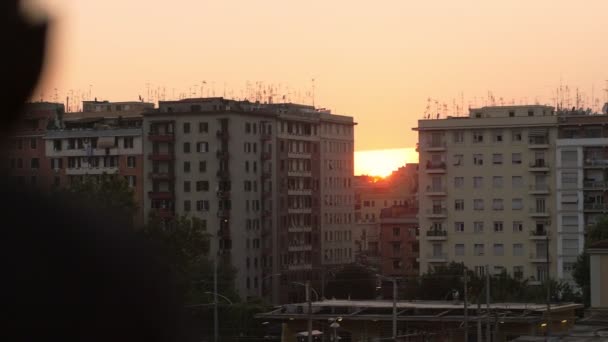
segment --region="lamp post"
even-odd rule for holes
[[[306,299],[308,308],[308,312],[307,314],[308,318],[307,329],[307,338],[308,342],[312,342],[312,305],[311,294],[310,296],[311,289],[315,294],[318,302],[319,296],[316,290],[310,286],[310,281],[306,281],[306,283],[294,282],[292,283],[297,285],[304,286],[306,290]]]
[[[393,277],[388,277],[378,274],[376,276],[381,279],[385,279],[391,281],[393,286],[393,295],[392,316],[392,336],[393,340],[396,340],[397,334],[397,300],[397,278]]]

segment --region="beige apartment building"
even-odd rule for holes
[[[285,302],[303,298],[304,289],[292,284],[309,280],[318,288],[324,265],[350,263],[354,258],[349,224],[354,220],[352,210],[354,201],[352,192],[354,123],[352,117],[336,115],[327,110],[296,104],[265,104],[214,98],[195,98],[176,101],[160,101],[158,110],[144,114],[145,193],[144,208],[146,216],[153,212],[163,217],[183,215],[200,218],[213,238],[211,246],[212,255],[219,254],[237,269],[236,286],[242,298],[259,296],[272,297],[273,302]]]
[[[419,172],[420,272],[425,272],[431,267],[454,261],[463,263],[480,274],[484,273],[484,266],[489,265],[490,272],[498,273],[504,270],[517,278],[528,279],[532,284],[546,279],[548,268],[552,277],[556,275],[556,223],[554,219],[556,198],[555,191],[555,142],[557,138],[557,117],[552,107],[537,105],[525,106],[506,106],[471,109],[468,117],[450,117],[434,120],[420,120],[418,125],[420,162]]]

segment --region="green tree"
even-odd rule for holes
[[[74,182],[66,189],[60,190],[61,192],[65,192],[88,205],[96,208],[100,211],[112,215],[113,219],[131,227],[133,224],[133,218],[137,210],[137,206],[135,202],[134,193],[133,189],[129,185],[125,178],[117,175],[103,173],[101,176],[85,175],[81,179]]]
[[[585,251],[579,255],[575,264],[573,273],[573,277],[582,291],[584,304],[589,307],[590,303],[590,279],[589,256],[586,250],[587,246],[593,243],[601,240],[608,239],[608,217],[604,216],[594,225],[588,230],[585,242]]]

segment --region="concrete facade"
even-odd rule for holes
[[[527,106],[486,107],[470,110],[469,117],[452,117],[434,120],[420,120],[418,125],[420,162],[419,181],[420,191],[420,272],[424,273],[432,266],[453,261],[460,262],[481,274],[485,265],[489,264],[491,272],[499,273],[504,270],[518,278],[528,279],[532,285],[546,279],[548,265],[552,276],[556,274],[556,222],[552,218],[555,212],[555,143],[557,137],[557,118],[552,107],[533,105]]]
[[[401,206],[393,206],[388,208],[382,209],[380,216],[380,265],[381,274],[385,276],[397,277],[418,275],[419,271],[418,259],[419,255],[418,230],[418,209]]]

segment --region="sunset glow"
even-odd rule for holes
[[[399,149],[371,150],[355,152],[355,175],[366,175],[386,177],[391,174],[391,172],[408,163],[418,163],[418,154],[414,148],[401,148]]]

